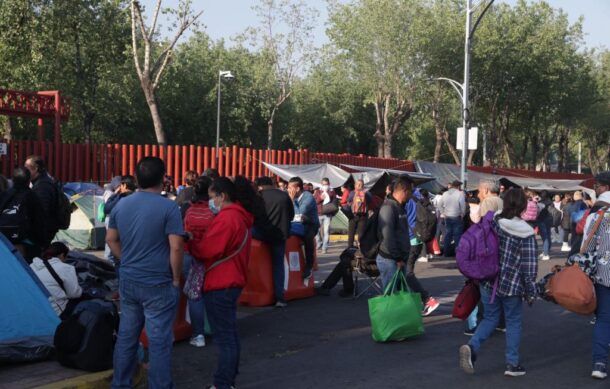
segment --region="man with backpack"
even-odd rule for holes
[[[420,294],[424,307],[422,315],[426,317],[439,307],[438,301],[429,295],[428,291],[424,289],[414,273],[414,266],[422,251],[424,242],[423,239],[431,239],[434,235],[436,225],[433,222],[431,226],[426,226],[429,221],[427,216],[428,211],[422,203],[422,196],[417,188],[412,198],[408,200],[405,206],[409,231],[410,246],[409,253],[406,263],[406,279],[409,286],[413,291]],[[435,215],[431,215],[435,222]]]
[[[349,221],[348,230],[348,247],[353,247],[355,235],[357,232],[359,237],[363,233],[368,217],[368,212],[371,208],[372,200],[373,200],[372,195],[364,190],[364,182],[361,178],[355,181],[355,187],[354,191],[350,192],[347,203],[351,211],[352,217]]]
[[[32,190],[37,195],[45,215],[45,236],[42,243],[42,247],[46,248],[54,238],[59,229],[65,229],[69,227],[71,210],[69,201],[65,196],[59,186],[46,170],[46,166],[43,158],[36,155],[28,156],[25,162],[25,168],[29,170],[31,176]]]

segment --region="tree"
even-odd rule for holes
[[[345,71],[368,90],[368,101],[374,105],[376,120],[374,135],[377,145],[377,153],[379,157],[393,157],[393,137],[400,131],[413,112],[413,105],[418,87],[425,77],[423,73],[425,59],[421,55],[422,38],[428,12],[421,1],[411,0],[358,0],[353,3],[345,4],[337,2],[332,3],[330,9],[328,34],[345,65]]]
[[[165,146],[168,142],[168,134],[164,129],[160,114],[156,92],[163,74],[172,57],[175,45],[186,30],[194,24],[202,12],[196,14],[191,11],[192,0],[180,0],[178,7],[173,13],[177,16],[177,29],[173,38],[164,44],[156,42],[157,22],[161,9],[162,0],[157,1],[150,26],[147,28],[142,14],[143,8],[137,0],[131,0],[131,21],[133,57],[137,74],[151,114],[158,144]],[[143,45],[143,54],[138,48],[138,41]],[[157,58],[152,60],[152,55],[158,53]]]
[[[281,106],[291,97],[295,80],[311,61],[315,52],[313,44],[313,30],[319,13],[314,8],[308,7],[304,0],[260,0],[260,4],[253,7],[261,23],[256,27],[249,27],[241,40],[249,39],[252,45],[260,49],[260,67],[257,72],[258,83],[263,85],[257,89],[267,92],[260,96],[260,101],[267,123],[267,147],[271,150],[273,143],[274,120]]]

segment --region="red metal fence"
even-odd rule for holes
[[[261,162],[268,162],[274,164],[302,164],[328,162],[335,164],[346,164],[411,171],[415,170],[412,162],[396,159],[386,159],[361,155],[318,153],[305,150],[265,150],[246,148],[236,146],[220,148],[220,158],[216,159],[216,148],[197,145],[176,145],[168,146],[146,145],[102,144],[59,144],[43,141],[14,141],[8,144],[8,153],[0,158],[0,173],[10,177],[12,168],[22,164],[28,156],[33,154],[40,155],[47,161],[48,169],[53,176],[65,182],[78,181],[101,183],[108,182],[113,176],[129,174],[133,175],[137,161],[145,156],[157,156],[164,160],[167,166],[168,173],[173,179],[176,186],[182,183],[183,174],[188,170],[194,170],[200,173],[209,168],[217,168],[220,174],[230,176],[243,175],[251,179],[256,177],[271,174]]]

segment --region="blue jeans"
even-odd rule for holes
[[[274,293],[276,301],[284,302],[284,293],[285,271],[285,253],[286,241],[282,239],[281,241],[271,242],[270,247],[272,263],[272,270],[274,289]]]
[[[198,299],[188,299],[188,307],[192,330],[192,336],[204,335],[205,323],[205,305],[203,296],[202,292],[202,297]],[[183,274],[185,279],[191,267],[192,261],[197,260],[189,254],[185,252],[183,259]]]
[[[241,292],[241,288],[229,288],[225,289],[209,291],[205,292],[205,300],[206,310],[213,335],[212,336],[218,350],[218,365],[214,375],[214,386],[219,389],[227,389],[235,385],[235,379],[238,373],[240,356],[240,342],[237,327],[237,321],[236,312],[238,299]]]
[[[376,258],[376,262],[382,281],[384,291],[397,271],[397,264],[395,260],[385,258],[379,254],[378,254]],[[402,266],[402,271],[406,278],[406,266]]]
[[[476,328],[477,324],[478,307],[479,306],[475,307],[471,314],[468,316],[467,321],[467,329],[472,330]]]
[[[596,284],[595,286],[597,302],[596,317],[596,321],[593,332],[592,357],[594,363],[602,363],[606,366],[608,359],[608,346],[610,343],[610,288]]]
[[[522,300],[521,296],[500,297],[496,295],[493,303],[490,302],[492,291],[482,287],[480,288],[481,298],[484,308],[483,319],[479,324],[474,335],[469,342],[475,353],[479,351],[481,344],[493,334],[500,321],[501,313],[504,312],[506,324],[506,339],[505,362],[515,366],[519,364],[519,350],[521,337],[522,323]]]
[[[443,250],[445,254],[449,252],[449,250],[452,241],[454,241],[456,249],[459,244],[463,231],[464,224],[462,217],[446,217],[445,220],[446,228],[446,232],[444,237],[443,246]]]
[[[543,255],[549,255],[550,250],[551,246],[551,226],[545,222],[537,222],[536,224],[538,227],[540,236],[543,242]]]
[[[173,340],[173,323],[175,318],[180,289],[174,287],[169,283],[153,286],[144,286],[129,280],[121,279],[119,288],[121,309],[119,330],[114,352],[114,374],[111,388],[132,388],[132,378],[137,362],[137,354],[140,334],[144,326],[149,340],[149,359],[148,380],[149,388],[173,388],[173,383],[171,375],[171,356]]]
[[[332,216],[323,215],[319,215],[320,227],[318,233],[316,237],[317,247],[327,251],[329,241],[330,227],[332,219]]]

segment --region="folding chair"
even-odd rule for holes
[[[353,298],[357,299],[371,289],[373,289],[382,295],[383,291],[380,278],[380,273],[375,260],[364,258],[358,250],[352,263],[352,272],[354,279],[354,289]],[[359,293],[359,285],[358,281],[360,276],[364,276],[365,280],[368,281],[366,287]]]

